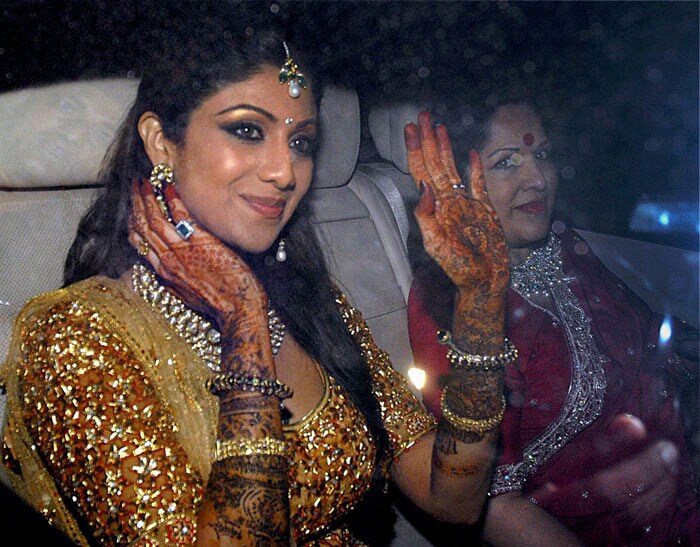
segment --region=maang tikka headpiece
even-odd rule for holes
[[[307,89],[308,86],[304,76],[299,70],[298,66],[293,60],[290,55],[289,49],[285,41],[283,44],[287,58],[279,73],[279,80],[280,84],[288,84],[289,88],[289,95],[293,98],[298,98],[301,94],[302,89]]]

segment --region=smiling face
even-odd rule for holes
[[[480,151],[488,193],[492,204],[501,222],[513,262],[518,263],[548,234],[558,181],[556,169],[550,158],[550,144],[542,127],[540,117],[524,105],[504,105],[498,109],[491,120],[487,142]]]
[[[267,66],[247,80],[226,86],[193,110],[182,143],[175,144],[162,137],[162,152],[153,153],[146,144],[148,153],[153,164],[163,161],[173,167],[178,192],[194,220],[227,244],[252,253],[264,252],[274,243],[310,186],[313,169],[313,156],[317,135],[317,114],[313,95],[310,90],[303,91],[298,99],[291,98],[287,86],[278,84],[279,68]]]

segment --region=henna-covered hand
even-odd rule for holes
[[[453,335],[459,346],[472,351],[497,352],[502,351],[505,296],[509,281],[508,250],[499,220],[489,200],[480,159],[476,151],[470,151],[471,178],[466,188],[457,171],[447,130],[442,124],[434,128],[428,112],[421,112],[417,124],[409,123],[404,130],[410,173],[423,193],[414,213],[420,226],[425,248],[453,282],[458,291],[454,314]]]
[[[469,154],[472,172],[469,186],[465,188],[457,171],[447,130],[442,124],[433,128],[430,115],[424,111],[418,117],[418,126],[410,122],[405,129],[405,137],[408,154],[409,169],[417,185],[424,183],[421,198],[415,213],[420,226],[426,250],[443,269],[459,290],[478,291],[486,295],[502,296],[507,289],[509,277],[508,254],[504,236],[497,216],[489,201],[479,155],[474,150]]]
[[[132,186],[132,211],[129,224],[129,241],[136,249],[144,241],[148,243],[147,259],[157,273],[192,309],[213,319],[218,323],[229,359],[222,361],[222,368],[245,374],[275,378],[267,326],[267,297],[262,286],[248,266],[235,252],[202,227],[197,225],[194,233],[185,241],[179,236],[170,222],[162,215],[154,194],[148,182],[140,183],[136,180]],[[184,204],[173,187],[168,185],[165,192],[174,222],[191,218]]]
[[[171,223],[163,216],[149,184],[135,182],[132,187],[132,212],[129,228],[129,241],[137,250],[143,241],[148,243],[147,259],[161,278],[191,307],[217,321],[222,332],[222,370],[245,376],[276,378],[267,325],[267,297],[262,286],[245,262],[231,249],[199,225],[187,240],[181,239]],[[285,458],[277,456],[268,457],[254,456],[227,458],[213,463],[198,520],[198,544],[237,545],[244,544],[287,545],[289,536],[288,501]],[[233,390],[220,397],[218,440],[269,437],[283,439],[279,401],[274,397]],[[167,186],[166,195],[174,223],[191,217],[172,186]]]

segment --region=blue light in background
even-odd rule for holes
[[[664,345],[668,342],[672,335],[672,331],[671,322],[669,318],[665,318],[660,328],[659,333],[659,341],[660,345]]]
[[[655,233],[692,233],[700,231],[700,223],[698,222],[699,210],[697,202],[673,202],[669,201],[653,202],[642,200],[636,204],[630,222],[630,228],[632,232]]]

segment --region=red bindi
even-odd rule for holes
[[[526,146],[532,146],[535,140],[533,134],[532,134],[528,132],[523,137],[523,141]]]

